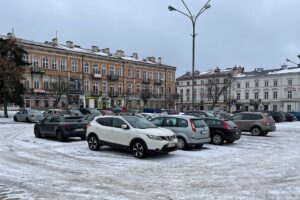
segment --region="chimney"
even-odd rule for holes
[[[7,37],[10,38],[14,37],[14,34],[10,32],[8,34],[7,32]]]
[[[158,57],[158,63],[161,64],[161,62],[162,58],[160,57]]]
[[[57,38],[53,38],[52,41],[52,45],[54,46],[58,44],[58,39]]]
[[[150,61],[153,59],[151,57],[147,57],[147,60]]]
[[[133,53],[132,56],[134,59],[138,59],[138,54],[137,53]]]
[[[73,48],[73,42],[71,41],[66,41],[66,44],[68,48]]]
[[[116,58],[117,56],[119,58],[124,57],[124,51],[120,50],[117,50],[116,54]]]
[[[91,48],[92,52],[99,52],[99,47],[98,46],[94,46],[94,44]]]
[[[109,54],[110,53],[109,50],[111,49],[108,48],[106,48],[101,50],[103,51],[101,52]]]
[[[283,70],[287,69],[287,65],[286,64],[282,64],[284,65],[281,65],[281,69]]]
[[[151,61],[154,62],[156,62],[156,58],[155,57],[151,57]]]

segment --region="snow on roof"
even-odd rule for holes
[[[291,69],[285,69],[273,72],[269,72],[268,75],[277,74],[293,73],[299,73],[300,72],[300,68],[291,68],[293,69],[289,68]]]

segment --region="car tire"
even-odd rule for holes
[[[18,120],[16,116],[14,116],[14,121],[17,122],[18,122]]]
[[[187,145],[185,139],[182,137],[177,137],[178,143],[177,148],[181,150],[183,150],[187,148]]]
[[[93,134],[91,135],[89,135],[87,139],[89,149],[93,151],[96,151],[100,149],[101,145],[99,140],[97,136]]]
[[[256,127],[251,128],[251,134],[254,136],[260,136],[262,133],[262,131],[260,127],[254,126]]]
[[[56,134],[56,137],[57,141],[64,142],[65,140],[65,139],[64,135],[62,131],[58,130]]]
[[[216,145],[220,145],[224,142],[224,138],[223,138],[222,134],[218,133],[214,133],[211,139],[212,143]]]
[[[40,132],[39,128],[35,127],[37,128],[34,128],[34,134],[36,138],[41,138],[42,136]]]
[[[144,142],[140,140],[137,140],[133,142],[131,146],[132,153],[134,157],[141,159],[146,157],[148,152],[147,148]]]

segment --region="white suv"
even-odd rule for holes
[[[149,151],[160,152],[168,152],[176,150],[178,142],[176,137],[174,133],[170,130],[158,127],[154,125],[150,122],[144,118],[137,116],[99,116],[89,123],[86,136],[89,148],[94,151],[98,150],[103,145],[114,147],[124,147],[131,150],[133,154],[136,158],[144,158]]]

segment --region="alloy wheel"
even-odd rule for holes
[[[186,145],[184,139],[180,138],[178,138],[178,147],[177,145],[178,149],[184,149]]]
[[[259,136],[261,134],[261,130],[258,128],[256,127],[252,129],[252,135],[255,136]]]
[[[99,149],[100,146],[98,140],[95,136],[90,136],[88,139],[88,145],[90,149],[94,151]]]
[[[213,137],[213,143],[217,145],[221,144],[222,142],[222,138],[219,134],[215,134]]]
[[[144,145],[140,142],[135,142],[132,147],[132,151],[135,157],[140,158],[144,157],[145,155],[145,149]]]

